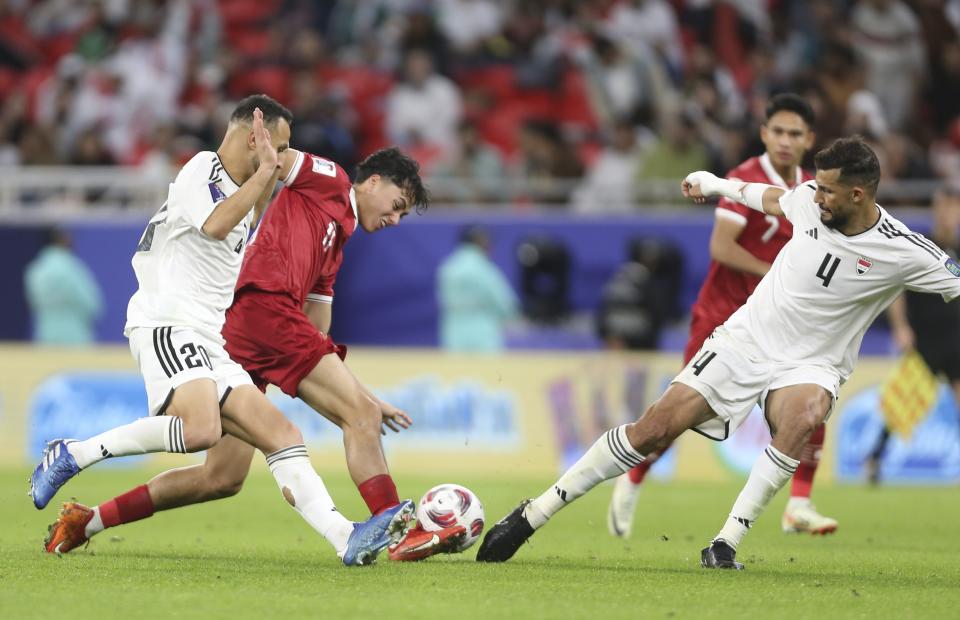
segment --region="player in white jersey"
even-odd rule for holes
[[[311,467],[300,431],[255,387],[247,372],[227,355],[220,333],[226,310],[231,305],[249,231],[268,203],[281,169],[280,154],[289,147],[291,113],[271,98],[259,94],[243,100],[234,111],[218,152],[201,152],[187,163],[170,186],[167,201],[148,224],[132,260],[140,288],[130,300],[125,334],[145,381],[150,415],[83,441],[53,440],[31,478],[31,493],[37,509],[43,508],[63,484],[87,467],[106,458],[156,452],[189,452],[230,449],[230,443],[242,441],[261,449],[285,499],[331,544],[346,564],[369,564],[380,550],[399,539],[414,507],[407,501],[361,524],[353,524],[337,512],[320,478]],[[66,503],[46,542],[47,551],[65,552],[118,519],[145,518],[168,499],[152,496],[146,484],[93,510],[73,502]],[[161,474],[173,478],[190,475],[181,469]]]
[[[559,510],[606,479],[620,475],[692,427],[719,440],[733,433],[755,404],[761,405],[774,439],[757,461],[722,530],[701,553],[701,564],[708,568],[744,568],[735,559],[737,545],[779,489],[793,476],[803,447],[816,427],[825,421],[837,396],[840,384],[851,374],[864,330],[905,289],[940,293],[947,302],[960,296],[960,266],[924,237],[911,231],[874,202],[881,169],[874,153],[859,137],[837,140],[816,155],[816,179],[789,190],[768,185],[720,179],[707,172],[694,172],[683,181],[682,192],[698,201],[721,195],[768,214],[787,216],[796,231],[746,304],[717,329],[663,394],[636,422],[609,430],[551,487],[534,500],[527,500],[488,531],[477,556],[478,561],[505,561]]]

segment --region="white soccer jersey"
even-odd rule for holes
[[[725,324],[726,330],[738,340],[756,344],[758,354],[769,360],[794,365],[819,365],[835,368],[844,382],[852,371],[864,333],[870,324],[905,289],[940,293],[947,302],[960,296],[960,266],[925,237],[912,231],[879,207],[879,220],[871,229],[857,235],[847,236],[821,224],[819,206],[814,201],[816,182],[811,180],[784,194],[780,200],[781,209],[793,225],[794,233],[750,298]]]
[[[140,286],[129,302],[124,334],[128,336],[134,327],[189,326],[222,343],[220,334],[226,310],[232,302],[235,285],[241,265],[253,214],[252,210],[222,241],[202,233],[202,226],[218,204],[238,190],[238,185],[229,177],[215,152],[205,151],[194,156],[183,168],[170,186],[167,201],[149,223],[131,260]]]

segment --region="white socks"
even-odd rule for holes
[[[68,441],[68,449],[80,468],[84,469],[106,458],[161,452],[182,453],[186,452],[183,436],[183,423],[181,418],[176,416],[155,416],[138,419],[129,424],[112,429],[83,441]]]
[[[85,527],[85,534],[88,539],[104,530],[105,528],[102,518],[100,514],[99,506],[93,507],[93,515],[91,519]]]
[[[735,549],[752,525],[775,495],[793,476],[800,461],[784,455],[770,444],[758,458],[753,467],[746,484],[738,497],[726,522],[714,540],[722,539]]]
[[[626,436],[626,424],[605,432],[578,461],[558,480],[556,484],[525,507],[524,516],[534,529],[538,529],[559,510],[603,481],[623,474],[643,461],[644,457],[631,446]]]
[[[323,482],[311,465],[306,448],[303,443],[285,448],[266,456],[267,463],[285,498],[311,526],[327,540],[341,558],[346,550],[348,538],[353,530],[353,523],[338,512]]]

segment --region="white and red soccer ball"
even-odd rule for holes
[[[442,484],[429,489],[421,499],[416,510],[417,521],[425,531],[437,531],[451,526],[460,525],[466,529],[466,534],[456,551],[462,552],[474,544],[478,539],[484,528],[484,509],[478,497],[468,489],[458,484]]]

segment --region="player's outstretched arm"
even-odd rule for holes
[[[279,157],[277,149],[273,147],[269,132],[264,125],[262,112],[257,108],[254,112],[253,130],[257,153],[260,163],[257,170],[234,194],[220,202],[207,218],[202,227],[202,231],[208,236],[220,240],[225,239],[237,224],[244,219],[268,186],[275,182],[275,174],[279,164]]]
[[[707,171],[696,171],[688,175],[681,184],[681,190],[684,197],[692,198],[695,202],[702,203],[708,198],[716,196],[722,196],[740,203],[757,211],[773,215],[783,215],[779,202],[780,197],[786,192],[782,188],[760,183],[747,183],[739,181],[733,181],[720,178]]]

